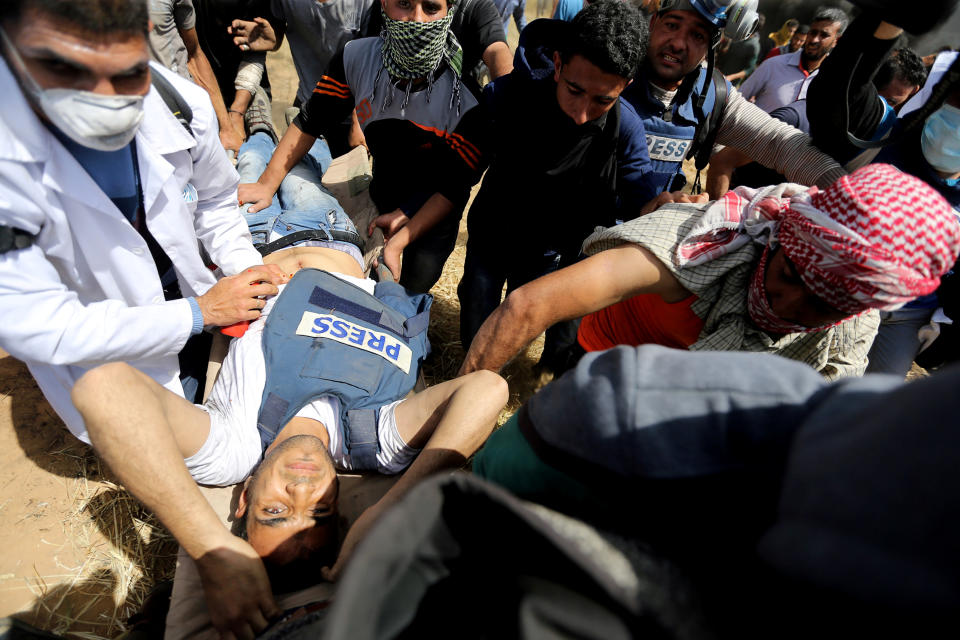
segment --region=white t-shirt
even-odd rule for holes
[[[265,322],[278,296],[268,299],[259,319],[251,323],[244,335],[232,341],[217,379],[203,408],[210,414],[210,434],[201,449],[185,461],[195,480],[201,484],[218,485],[236,484],[249,476],[261,460],[262,450],[257,424],[266,377],[266,370],[262,347],[262,335]],[[325,397],[312,402],[296,414],[321,421],[326,427],[329,438],[329,450],[338,469],[348,470],[352,469],[349,455],[342,450],[343,432],[340,417],[340,401],[334,397]],[[416,453],[401,441],[390,442],[390,432],[396,431],[392,410],[398,402],[381,408],[379,421],[382,454],[377,454],[381,472],[396,473],[405,467]],[[334,273],[338,277],[372,294],[375,286],[375,281]],[[386,430],[388,442],[383,442]]]

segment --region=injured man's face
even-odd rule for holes
[[[238,504],[237,517],[246,516],[246,532],[249,543],[268,564],[280,566],[309,557],[321,567],[335,558],[337,542],[337,506],[338,482],[333,462],[323,441],[313,435],[296,435],[286,439],[267,451],[264,459],[246,483]]]

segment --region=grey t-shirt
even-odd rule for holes
[[[286,33],[299,80],[297,96],[301,103],[307,102],[316,83],[325,72],[333,56],[346,42],[360,37],[374,7],[379,11],[380,4],[368,0],[327,0],[320,2],[313,0],[273,0],[271,8],[274,15],[287,23]]]
[[[187,79],[192,79],[187,67],[187,51],[178,31],[195,28],[196,18],[192,0],[149,0],[149,16],[154,25],[149,34],[149,46],[152,59]]]

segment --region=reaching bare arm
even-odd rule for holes
[[[744,153],[732,147],[727,147],[711,156],[709,166],[707,180],[707,191],[711,200],[717,200],[729,190],[732,174],[735,169],[751,162],[751,158]]]
[[[501,377],[488,371],[479,371],[431,387],[403,401],[396,409],[397,431],[410,447],[423,449],[403,475],[379,501],[367,509],[353,525],[348,533],[335,565],[322,573],[327,580],[336,580],[357,544],[383,512],[398,502],[408,490],[430,474],[459,469],[483,445],[496,423],[497,415],[508,400],[508,386]]]
[[[505,42],[500,41],[490,44],[482,54],[482,58],[490,73],[491,80],[498,78],[509,73],[513,70],[513,58],[509,48]]]
[[[220,140],[224,148],[237,152],[243,141],[242,135],[236,131],[233,123],[230,118],[212,68],[201,48],[195,28],[178,30],[186,48],[188,58],[187,67],[195,82],[206,90],[209,95],[215,111],[220,128]]]
[[[393,275],[395,280],[399,281],[402,266],[401,259],[404,248],[435,226],[453,210],[453,203],[440,193],[435,193],[424,204],[412,217],[408,217],[399,209],[379,216],[370,223],[367,234],[371,236],[375,227],[382,228],[387,242],[383,250],[384,263]]]
[[[472,342],[459,375],[482,369],[498,370],[523,347],[556,322],[580,317],[640,293],[657,293],[668,302],[677,302],[689,295],[672,274],[653,254],[638,245],[625,244],[597,254],[570,266],[537,279],[512,292],[483,324]]]
[[[315,137],[305,133],[292,122],[275,150],[267,167],[257,182],[248,184],[241,184],[238,191],[239,198],[242,204],[251,204],[248,210],[252,213],[257,212],[271,204],[273,195],[277,192],[283,179],[287,174],[303,157],[316,141]]]

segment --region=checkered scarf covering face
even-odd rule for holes
[[[379,82],[380,71],[386,69],[393,82],[426,78],[428,84],[427,93],[428,102],[432,90],[435,74],[442,61],[446,61],[456,78],[450,101],[450,108],[456,101],[458,114],[460,109],[460,80],[463,56],[461,45],[450,28],[456,7],[452,2],[448,2],[448,14],[443,18],[428,22],[403,21],[391,19],[381,7],[381,11],[384,27],[380,35],[383,41],[381,53],[383,66],[376,76]],[[413,83],[407,82],[403,107],[407,106]],[[393,98],[393,87],[384,100],[384,107],[389,106]]]
[[[740,186],[719,199],[705,211],[702,219],[677,246],[678,265],[698,265],[752,242],[766,245],[748,292],[748,312],[759,328],[781,333],[820,330],[826,327],[804,327],[784,321],[773,314],[764,289],[765,269],[772,248],[781,247],[810,291],[835,308],[852,316],[869,309],[892,310],[937,288],[941,276],[952,267],[960,250],[960,225],[949,204],[927,184],[888,165],[874,164],[862,168],[821,191],[792,184],[784,184],[757,190]]]

